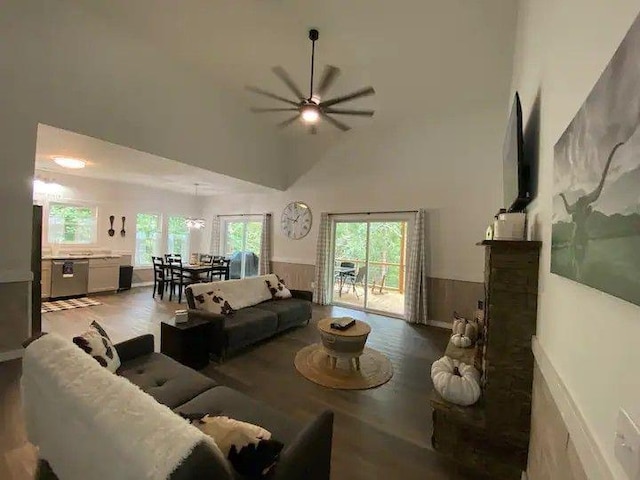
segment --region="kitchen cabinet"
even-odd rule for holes
[[[49,298],[51,293],[51,260],[43,260],[41,264],[41,298]]]
[[[120,257],[113,258],[93,258],[89,260],[89,269],[88,292],[93,293],[109,291],[117,291],[119,287],[119,277]]]

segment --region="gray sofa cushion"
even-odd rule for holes
[[[253,307],[249,307],[239,310],[225,319],[225,323],[224,330],[227,337],[227,348],[231,350],[241,348],[272,336],[277,330],[278,321],[276,313]]]
[[[273,300],[258,304],[254,308],[265,310],[275,313],[278,318],[278,325],[277,330],[280,331],[306,323],[311,317],[311,303],[305,300],[294,298],[289,299]]]
[[[122,364],[117,373],[126,378],[151,396],[157,401],[172,408],[180,405],[206,390],[217,385],[213,380],[195,371],[160,353],[152,353],[135,358]]]
[[[188,402],[173,410],[186,414],[201,413],[226,416],[238,420],[261,426],[272,433],[272,438],[285,444],[285,448],[292,443],[298,433],[302,430],[302,426],[286,415],[244,394],[224,386],[218,386],[202,393]]]

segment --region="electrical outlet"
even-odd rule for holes
[[[614,449],[616,457],[631,480],[640,480],[640,429],[625,410],[621,409],[618,416]]]
[[[313,280],[310,284],[311,288],[314,289],[315,287],[315,283]]]

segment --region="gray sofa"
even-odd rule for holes
[[[327,411],[323,412],[310,422],[304,425],[248,396],[222,385],[160,353],[154,353],[154,335],[147,334],[115,345],[122,364],[117,374],[128,379],[160,403],[169,407],[176,412],[185,414],[202,413],[216,414],[259,425],[270,431],[274,437],[285,445],[275,469],[269,478],[275,480],[329,480],[333,423],[333,412]],[[192,452],[172,473],[170,480],[212,479],[219,480],[236,480],[245,478],[236,474],[229,476],[228,470],[208,447],[199,444]],[[36,480],[56,480],[56,476],[44,458],[39,463]],[[131,448],[141,448],[138,444]]]
[[[312,292],[300,290],[291,290],[292,298],[275,300],[268,300],[249,307],[240,309],[228,316],[220,315],[197,309],[193,294],[189,287],[185,291],[189,309],[188,314],[190,319],[197,318],[207,319],[213,323],[211,345],[211,353],[223,360],[228,353],[232,353],[273,336],[278,333],[296,326],[308,324],[312,314]]]

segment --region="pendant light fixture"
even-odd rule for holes
[[[205,227],[205,220],[202,218],[187,217],[185,221],[186,225],[188,229],[195,229],[199,230]],[[197,202],[198,190],[199,183],[194,183],[196,200]]]

